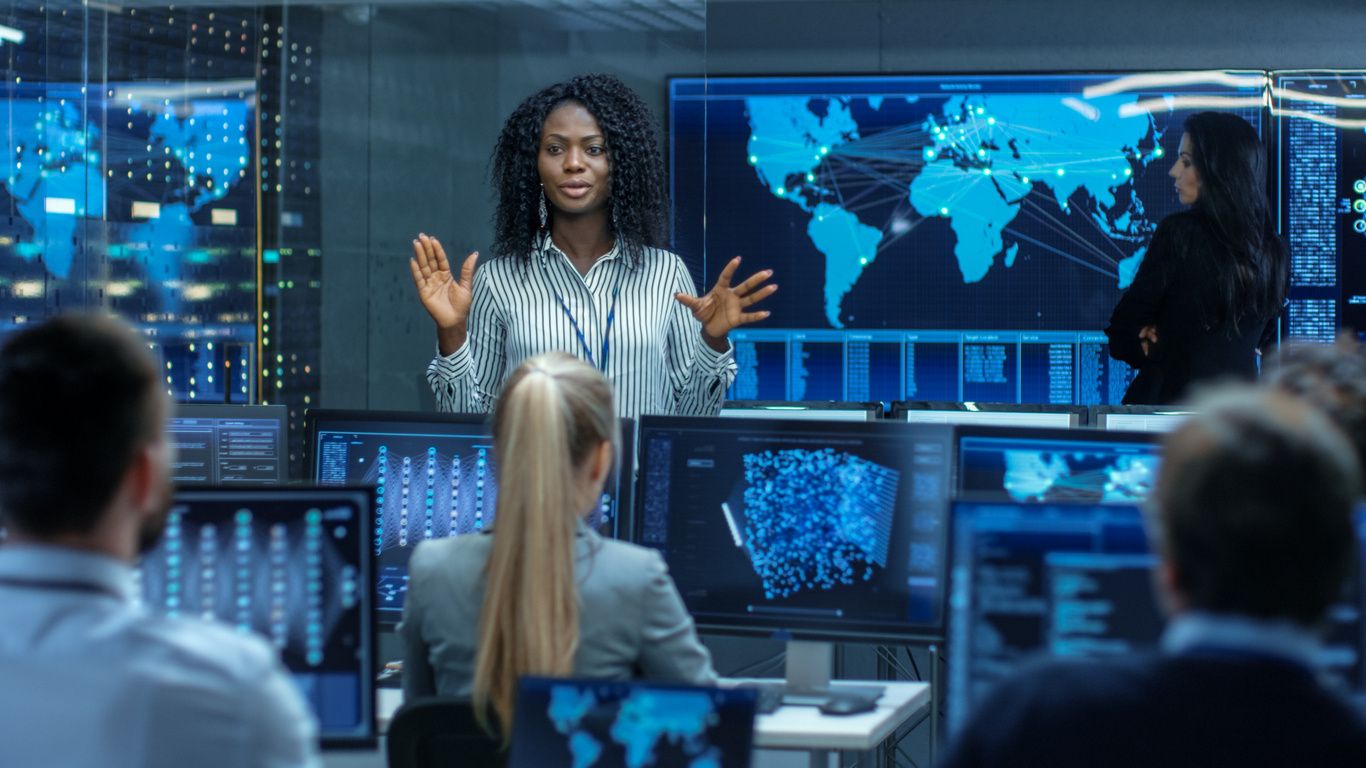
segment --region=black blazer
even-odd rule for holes
[[[1181,400],[1194,382],[1227,377],[1252,379],[1257,373],[1256,350],[1268,328],[1268,318],[1249,313],[1214,326],[1207,320],[1219,303],[1217,260],[1228,256],[1192,210],[1168,216],[1159,224],[1132,284],[1117,303],[1106,331],[1111,356],[1141,371],[1124,396],[1124,404],[1168,404]],[[1156,325],[1159,341],[1145,357],[1138,335],[1140,328]]]
[[[1359,768],[1366,765],[1366,729],[1359,713],[1319,685],[1308,669],[1288,661],[1253,655],[1215,655],[1208,653],[1170,656],[1137,656],[1121,660],[1043,663],[1011,679],[983,701],[953,743],[940,768],[987,768],[993,766],[1028,768],[1151,768],[1188,768],[1312,766],[1319,768]]]

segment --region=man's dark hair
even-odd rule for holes
[[[1296,343],[1285,346],[1270,367],[1266,380],[1271,386],[1296,396],[1317,407],[1333,420],[1354,445],[1362,471],[1366,476],[1366,350],[1348,335],[1344,334],[1333,344]]]
[[[1157,536],[1166,557],[1175,566],[1176,586],[1194,610],[1271,619],[1292,619],[1306,625],[1317,623],[1340,593],[1354,557],[1352,510],[1360,492],[1361,476],[1347,440],[1322,413],[1302,401],[1273,390],[1237,387],[1214,392],[1194,406],[1198,412],[1167,438],[1153,502]]]
[[[15,333],[0,349],[0,511],[10,525],[37,537],[89,532],[95,526],[140,448],[155,440],[162,424],[158,373],[146,342],[133,329],[113,317],[93,314],[67,314]]]

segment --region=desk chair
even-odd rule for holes
[[[477,722],[472,706],[468,700],[442,697],[425,697],[405,704],[395,713],[387,735],[387,756],[389,768],[445,768],[456,765],[466,768],[502,768],[507,763],[499,739],[488,734]]]

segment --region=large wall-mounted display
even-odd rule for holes
[[[764,326],[734,334],[740,371],[731,393],[735,398],[789,400],[925,400],[1102,404],[1119,402],[1133,372],[1110,358],[1103,331],[1115,302],[1133,278],[1159,220],[1182,208],[1167,173],[1177,153],[1187,115],[1209,109],[1235,112],[1267,136],[1273,128],[1268,83],[1285,78],[1259,71],[1100,74],[674,78],[669,81],[669,136],[675,248],[709,275],[734,254],[776,270],[783,289],[766,303],[774,315]],[[1326,332],[1306,326],[1304,295],[1291,305],[1289,335],[1322,338],[1338,326],[1332,315]],[[1278,134],[1295,136],[1309,122],[1276,111]],[[1289,228],[1299,287],[1309,257]],[[1272,163],[1272,192],[1290,176]]]

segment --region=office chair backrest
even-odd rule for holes
[[[405,703],[394,715],[387,736],[387,755],[389,768],[446,768],[457,765],[463,768],[503,768],[507,760],[499,739],[487,733],[478,723],[469,700],[440,697],[428,697]]]

